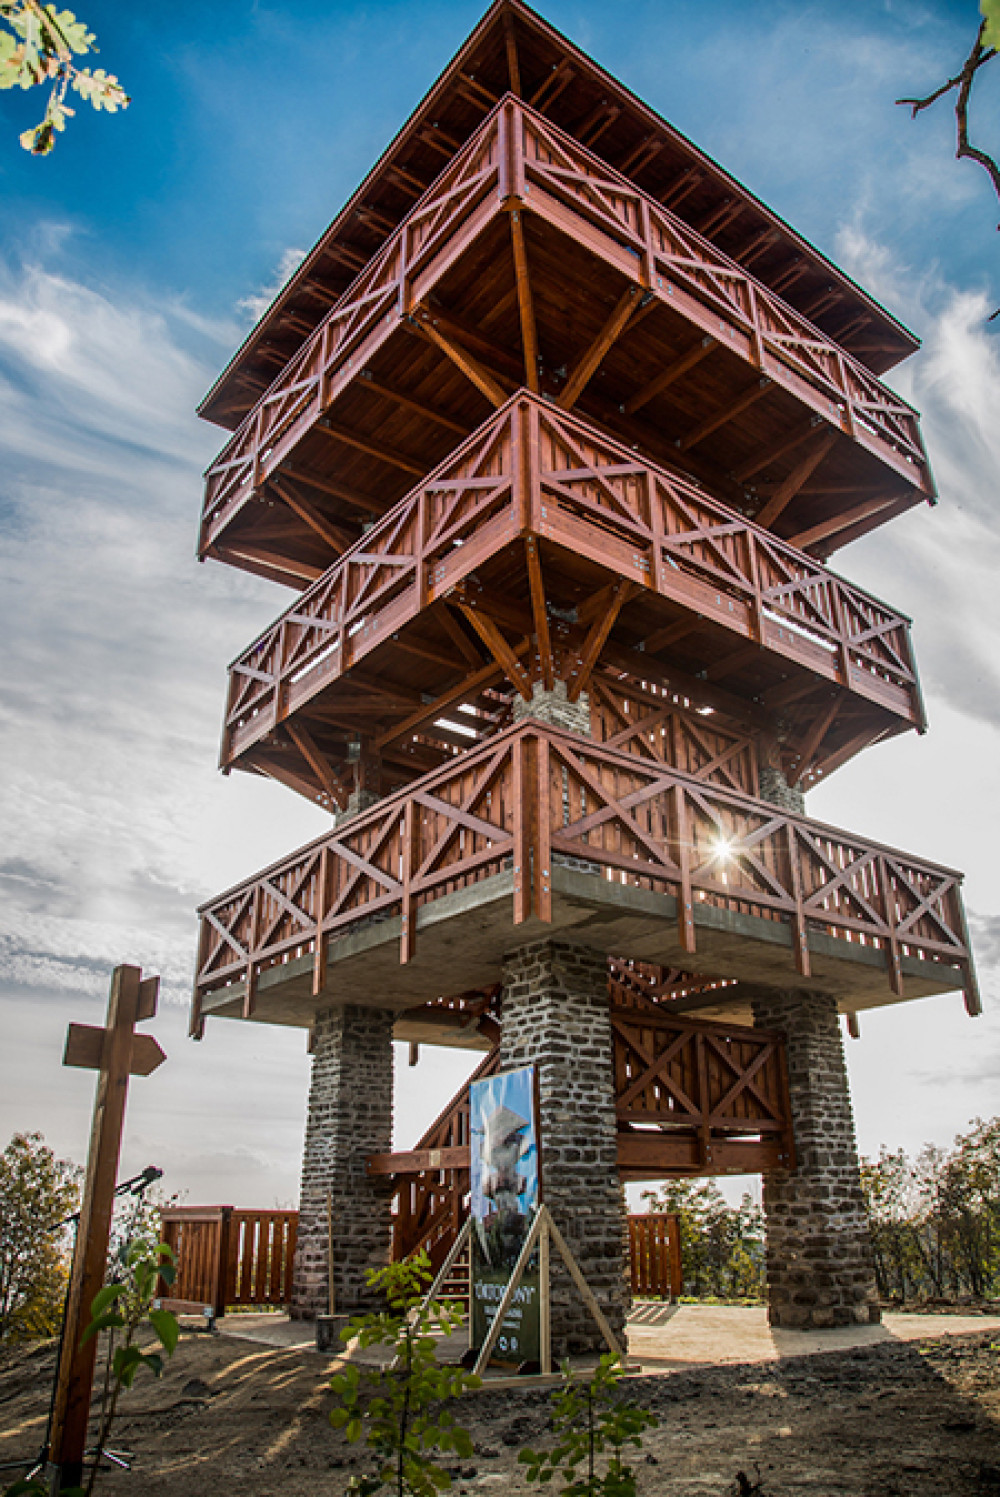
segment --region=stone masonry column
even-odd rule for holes
[[[393,1013],[348,1004],[319,1011],[315,1020],[313,1065],[307,1116],[300,1200],[300,1211],[291,1314],[300,1319],[328,1312],[328,1261],[327,1194],[332,1194],[334,1284],[337,1313],[351,1312],[374,1303],[366,1289],[366,1269],[382,1267],[389,1261],[391,1226],[391,1185],[388,1180],[368,1177],[364,1163],[369,1154],[391,1150],[393,1066],[392,1043]]]
[[[501,1063],[504,1070],[535,1063],[539,1079],[542,1193],[614,1333],[622,1340],[628,1304],[623,1197],[619,1181],[606,955],[583,946],[555,940],[532,943],[506,956],[503,972]],[[552,1255],[552,1331],[554,1355],[607,1348],[555,1250]]]
[[[822,1328],[878,1320],[877,1297],[868,1224],[861,1190],[853,1118],[836,1002],[831,996],[811,992],[757,989],[752,1003],[757,1026],[782,1030],[786,1036],[788,1071],[797,1170],[771,1170],[763,1176],[769,1315],[771,1325],[796,1328]]]

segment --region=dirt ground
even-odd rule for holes
[[[695,1367],[628,1379],[627,1395],[654,1411],[660,1421],[636,1458],[640,1494],[691,1497],[757,1491],[764,1497],[835,1497],[961,1497],[1000,1493],[1000,1340],[995,1329],[912,1341],[899,1340],[778,1360]],[[338,1497],[371,1460],[328,1425],[330,1358],[302,1348],[274,1348],[231,1336],[185,1333],[160,1382],[141,1379],[124,1399],[114,1442],[136,1452],[134,1471],[103,1476],[98,1490],[128,1497],[203,1497],[219,1492],[248,1497]],[[516,1462],[518,1449],[547,1439],[550,1393],[536,1388],[473,1393],[459,1405],[458,1416],[472,1432],[476,1456],[453,1469],[453,1492],[466,1496],[528,1492]],[[43,1433],[55,1351],[47,1344],[0,1359],[0,1462],[37,1449]]]

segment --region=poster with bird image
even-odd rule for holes
[[[535,1067],[527,1066],[472,1083],[470,1090],[471,1168],[472,1345],[478,1349],[484,1344],[540,1202],[539,1151],[536,1099]],[[501,1365],[519,1367],[539,1360],[539,1277],[537,1248],[520,1282],[497,1339],[491,1360]]]

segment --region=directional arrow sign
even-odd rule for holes
[[[69,1023],[63,1060],[64,1065],[80,1068],[100,1070],[107,1030],[102,1027],[74,1023]],[[134,1034],[132,1042],[129,1075],[148,1076],[167,1058],[155,1037],[143,1034]]]

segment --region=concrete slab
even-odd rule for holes
[[[506,952],[535,940],[570,936],[605,953],[698,970],[702,974],[773,985],[811,988],[836,996],[843,1011],[859,1011],[902,1001],[890,987],[884,951],[813,930],[808,934],[813,976],[804,980],[795,969],[791,926],[784,921],[718,908],[706,902],[695,902],[696,956],[684,952],[679,937],[676,901],[672,895],[612,881],[600,874],[556,864],[552,870],[552,922],[544,923],[533,917],[518,926],[513,924],[513,873],[508,869],[419,907],[415,956],[405,966],[399,962],[400,920],[395,916],[361,923],[327,941],[327,987],[317,1000],[312,994],[313,958],[308,954],[260,972],[255,989],[253,1021],[308,1026],[318,1008],[339,1001],[360,1002],[399,1011],[447,994],[496,982]],[[901,961],[906,1000],[962,988],[960,968],[907,954]],[[243,984],[238,982],[203,996],[204,1015],[243,1018]]]
[[[699,1365],[715,1366],[739,1363],[769,1362],[891,1342],[905,1342],[985,1331],[1000,1333],[1000,1316],[957,1314],[885,1314],[882,1324],[842,1327],[819,1331],[775,1330],[768,1326],[764,1307],[681,1305],[648,1302],[635,1305],[628,1321],[628,1355],[646,1371],[663,1373]],[[218,1328],[223,1335],[284,1348],[315,1352],[315,1336],[312,1322],[296,1321],[275,1313],[226,1316]],[[440,1341],[439,1358],[443,1361],[458,1361],[468,1345],[465,1330]],[[387,1361],[384,1348],[373,1347],[363,1352],[353,1349],[349,1358],[365,1365],[382,1366]]]

